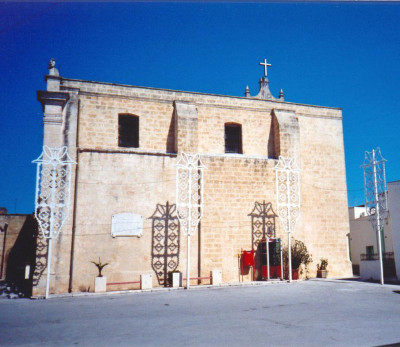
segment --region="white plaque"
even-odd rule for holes
[[[143,217],[140,215],[132,213],[120,213],[112,215],[112,222],[111,233],[112,237],[123,236],[134,236],[141,237],[143,234]]]

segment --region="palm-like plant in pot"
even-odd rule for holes
[[[109,263],[105,263],[103,264],[100,259],[100,258],[99,256],[99,260],[98,262],[92,261],[90,262],[93,263],[98,269],[99,273],[97,277],[103,277],[102,275],[102,271],[105,266],[109,265]]]
[[[110,264],[108,263],[102,263],[99,256],[99,260],[98,262],[92,261],[90,262],[92,263],[97,267],[98,271],[98,275],[95,279],[95,292],[105,292],[106,290],[107,281],[106,277],[103,277],[102,272],[103,268],[108,265]]]

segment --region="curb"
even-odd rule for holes
[[[98,293],[90,292],[82,292],[59,294],[54,294],[50,295],[48,299],[64,298],[79,297],[93,297],[114,295],[129,294],[151,293],[162,292],[186,290],[182,287],[175,288],[169,287],[165,288],[161,287],[162,288],[142,289],[129,290],[117,291],[111,291]],[[246,287],[263,286],[290,283],[287,281],[279,281],[268,281],[270,282],[262,281],[244,282],[236,283],[225,283],[218,285],[191,286],[189,291],[196,290],[217,289]],[[30,299],[35,300],[45,299],[45,296],[35,296]],[[299,282],[295,280],[292,283]]]
[[[98,293],[90,292],[80,292],[60,294],[51,294],[48,299],[80,297],[92,297],[116,295],[150,293],[156,293],[174,291],[180,291],[187,290],[183,287],[173,288],[173,287],[161,288],[127,290],[119,291],[111,291]],[[231,283],[223,283],[219,285],[209,285],[191,286],[189,291],[200,290],[215,289],[236,288],[247,287],[264,286],[286,284],[291,284],[286,280],[283,281],[279,280],[272,280],[268,281],[237,282]],[[361,281],[356,279],[352,280],[351,279],[331,278],[325,279],[315,278],[304,280],[293,280],[292,283],[311,281],[310,282],[334,283],[355,284],[359,284],[369,286],[387,288],[390,286],[391,288],[398,287],[400,288],[400,285],[396,284],[386,284],[382,286],[378,283],[373,283]],[[45,299],[43,296],[30,297],[33,300]]]

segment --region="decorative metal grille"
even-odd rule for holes
[[[205,167],[202,163],[199,155],[185,154],[183,151],[176,166],[177,170],[176,196],[177,200],[177,214],[182,230],[185,234],[190,235],[195,233],[199,222],[202,216],[203,204],[203,183],[204,185],[203,171]]]
[[[252,219],[252,240],[253,250],[257,250],[259,243],[262,238],[276,238],[275,227],[275,219],[277,216],[272,208],[272,203],[266,203],[264,200],[263,203],[255,202],[253,210],[249,215]]]
[[[69,210],[70,195],[71,173],[71,165],[76,163],[70,158],[67,147],[52,148],[47,146],[43,146],[43,151],[39,158],[34,161],[37,165],[36,194],[35,205],[35,215],[42,233],[45,238],[53,238],[57,237],[64,223],[68,216]]]
[[[295,231],[296,223],[300,213],[300,170],[296,167],[294,158],[287,158],[280,156],[277,164],[274,168],[276,175],[277,208],[278,214],[285,230],[289,233]]]
[[[149,219],[152,219],[152,267],[156,274],[159,284],[162,285],[167,286],[168,282],[168,273],[176,270],[179,264],[180,244],[180,227],[178,219],[176,215],[176,205],[174,204],[170,205],[168,201],[167,201],[166,205],[157,204],[156,210]]]
[[[370,152],[365,151],[365,159],[362,166],[364,173],[365,204],[370,221],[375,231],[378,230],[378,225],[383,226],[383,220],[387,213],[387,190],[385,172],[385,164],[386,160],[382,157],[380,148],[377,149]]]

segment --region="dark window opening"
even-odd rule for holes
[[[366,253],[369,254],[373,254],[374,252],[374,246],[366,246]]]
[[[240,124],[235,124],[229,123],[231,124],[225,124],[225,153],[242,153],[242,129]]]
[[[128,147],[139,148],[139,116],[119,114],[119,132],[118,147]]]
[[[374,246],[366,246],[366,260],[374,260],[375,256],[374,258]]]

